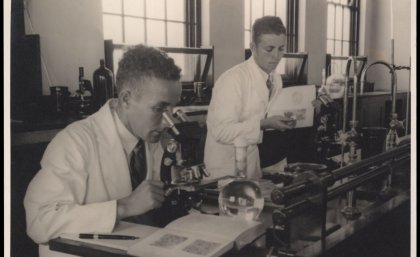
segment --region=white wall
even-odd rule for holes
[[[322,69],[325,68],[326,54],[326,43],[327,23],[326,0],[300,0],[299,5],[299,16],[298,39],[298,47],[299,51],[308,53],[308,84],[315,84],[320,85],[322,80]]]
[[[380,60],[391,63],[391,35],[390,6],[390,0],[362,0],[362,15],[366,15],[362,18],[361,35],[361,39],[365,39],[360,46],[360,54],[368,56],[368,64]],[[398,66],[410,66],[411,44],[411,0],[399,0],[393,1],[394,51],[394,64]],[[375,82],[375,90],[381,90],[390,91],[390,76],[388,70],[383,66],[376,65],[369,69],[367,75],[367,80],[371,82]],[[407,92],[409,80],[408,71],[402,70],[397,72],[398,82],[398,90]]]
[[[214,57],[215,66],[214,67],[214,79],[216,80],[223,72],[244,60],[244,0],[203,0],[203,45],[213,45],[215,50]]]
[[[44,66],[42,70],[43,90],[44,95],[50,94],[49,87],[55,85],[67,85],[72,93],[78,88],[78,67],[82,65],[85,69],[85,78],[92,80],[92,75],[95,69],[99,67],[99,61],[104,55],[102,28],[102,13],[101,0],[27,0],[26,5],[27,11],[25,15],[26,34],[40,34],[41,53]],[[48,81],[46,69],[48,72],[51,83]]]

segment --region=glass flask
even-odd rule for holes
[[[244,145],[235,145],[235,170],[236,178],[231,182],[223,187],[219,195],[218,199],[220,214],[222,215],[242,218],[246,220],[256,220],[264,207],[264,198],[260,188],[257,183],[247,179],[247,152],[246,154],[247,147]]]

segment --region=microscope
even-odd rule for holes
[[[315,136],[316,154],[317,162],[329,165],[328,160],[332,155],[338,154],[339,148],[337,143],[338,127],[339,114],[341,109],[338,102],[333,99],[341,98],[341,96],[334,95],[328,87],[329,84],[337,84],[338,89],[342,86],[331,77],[327,79],[331,82],[326,82],[325,75],[325,70],[322,70],[322,76],[323,78],[321,87],[318,91],[317,98],[312,103],[315,109],[315,123],[316,129]]]
[[[162,207],[164,209],[165,217],[163,221],[163,226],[172,221],[187,214],[193,208],[199,209],[204,197],[204,186],[201,180],[209,175],[203,163],[203,149],[205,137],[205,128],[201,127],[198,122],[189,121],[184,112],[179,110],[173,115],[166,112],[162,115],[168,125],[169,123],[169,129],[162,140],[162,144],[164,151],[162,158],[160,172],[161,181],[164,183],[165,196],[165,200]],[[176,116],[177,122],[174,116]]]

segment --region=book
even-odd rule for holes
[[[267,117],[277,115],[281,115],[286,117],[296,119],[296,124],[295,128],[309,127],[313,126],[314,114],[314,108],[312,102],[316,97],[316,90],[315,85],[304,85],[300,86],[297,86],[282,88],[280,94],[273,101],[269,103]]]
[[[209,215],[198,213],[191,213],[170,223],[165,227],[156,231],[128,249],[127,254],[135,256],[166,257],[216,257],[221,255],[234,248],[238,250],[251,243],[262,236],[265,232],[265,228],[261,222],[255,221],[247,221],[243,219],[233,217]]]
[[[139,224],[131,223],[129,222],[119,221],[112,233],[106,233],[112,235],[123,235],[134,236],[139,237],[139,239],[131,240],[126,240],[104,239],[83,239],[79,238],[79,234],[73,233],[64,233],[60,235],[60,238],[64,238],[86,243],[114,248],[126,251],[132,246],[139,242],[143,238],[148,236],[160,228]]]

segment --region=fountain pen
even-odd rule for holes
[[[122,235],[104,234],[90,234],[82,233],[78,235],[80,239],[105,239],[124,240],[132,240],[139,239],[139,237],[134,236]]]

